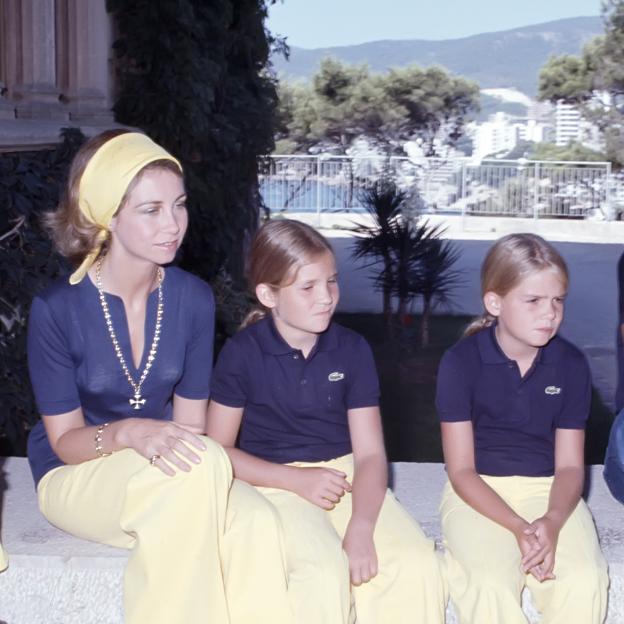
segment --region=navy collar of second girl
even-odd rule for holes
[[[279,333],[273,319],[270,315],[258,322],[257,335],[260,346],[264,352],[274,355],[291,355],[294,353],[300,353],[300,350],[289,345]],[[333,320],[327,329],[319,335],[316,342],[307,359],[309,360],[316,352],[323,351],[330,351],[338,346],[338,342]]]

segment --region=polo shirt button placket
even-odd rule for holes
[[[308,371],[307,374],[309,376],[304,376],[300,378],[300,395],[301,405],[310,406],[314,405],[315,399],[313,394],[314,384],[308,383],[310,371]],[[305,370],[301,372],[305,375],[306,371]]]

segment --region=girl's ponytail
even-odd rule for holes
[[[267,309],[259,306],[254,306],[245,317],[242,322],[239,329],[243,329],[261,320],[266,317],[269,313]]]
[[[482,315],[474,319],[465,329],[463,333],[464,337],[470,336],[476,333],[481,330],[491,326],[495,322],[495,317],[486,312],[485,311]]]

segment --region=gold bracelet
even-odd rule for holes
[[[112,455],[112,452],[103,452],[103,433],[105,428],[109,426],[109,424],[107,421],[106,423],[99,425],[96,431],[94,440],[95,444],[95,450],[97,457],[106,457]]]

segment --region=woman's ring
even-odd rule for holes
[[[155,454],[150,458],[149,462],[151,466],[154,466],[157,460],[161,459],[161,455],[157,454]]]

